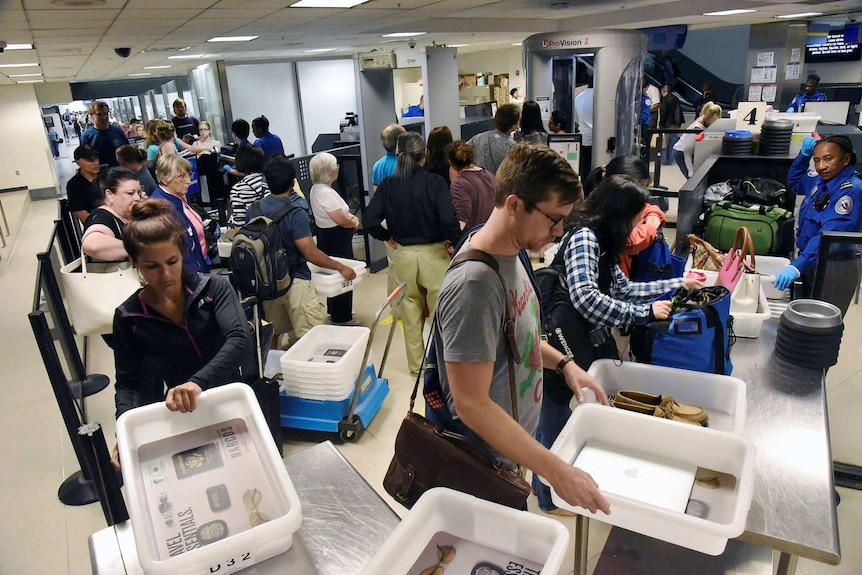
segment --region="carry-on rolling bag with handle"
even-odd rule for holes
[[[247,381],[251,381],[250,386],[254,392],[274,440],[279,453],[282,453],[282,433],[279,394],[279,382],[273,378],[269,378],[264,375],[264,369],[267,352],[272,333],[272,324],[263,325],[260,317],[259,310],[261,304],[256,297],[250,297],[242,300],[243,308],[252,307],[252,323],[254,327],[256,360],[258,368],[257,378],[248,378]]]

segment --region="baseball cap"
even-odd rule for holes
[[[91,159],[99,157],[99,152],[91,147],[90,145],[80,145],[74,150],[74,154],[73,156],[75,161],[82,159]]]

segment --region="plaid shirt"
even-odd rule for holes
[[[580,228],[573,232],[568,243],[565,247],[564,258],[569,294],[574,308],[586,319],[594,325],[602,327],[623,327],[628,325],[647,323],[652,301],[665,292],[684,285],[683,278],[677,278],[647,282],[630,282],[615,262],[611,269],[611,283],[608,295],[601,293],[598,283],[598,272],[600,249],[595,233],[590,228]]]

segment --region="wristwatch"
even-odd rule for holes
[[[564,367],[569,363],[573,361],[573,359],[571,356],[565,355],[559,362],[554,370],[559,374],[563,374]]]

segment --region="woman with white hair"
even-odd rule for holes
[[[310,204],[318,230],[317,245],[320,250],[331,257],[341,257],[353,259],[352,238],[359,225],[359,219],[349,211],[348,205],[338,192],[331,187],[338,177],[339,167],[336,157],[330,153],[322,152],[313,157],[309,163],[310,175],[313,185],[310,191]],[[352,290],[341,295],[327,299],[327,307],[332,323],[338,325],[358,325],[359,321],[352,318]]]

